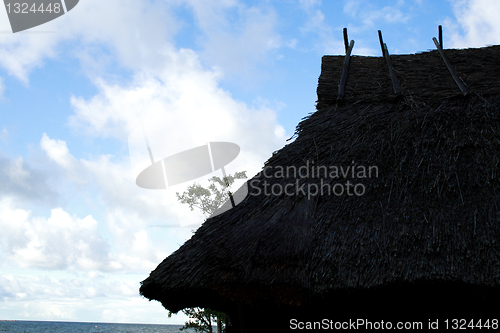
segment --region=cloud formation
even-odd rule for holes
[[[24,199],[39,202],[54,203],[58,195],[49,185],[50,174],[46,171],[27,164],[23,158],[19,157],[12,159],[7,158],[0,150],[0,198],[7,196],[12,196],[18,199]],[[0,133],[0,140],[7,140],[8,133],[5,127]]]
[[[14,208],[11,200],[4,198],[0,203],[0,226],[3,231],[0,241],[2,252],[7,255],[10,260],[22,267],[30,267],[50,269],[65,269],[71,266],[86,270],[111,270],[117,265],[109,260],[109,247],[99,234],[97,222],[90,215],[82,219],[72,216],[60,208],[52,209],[51,216],[47,219],[40,217],[33,217],[30,211]]]
[[[151,68],[163,62],[161,52],[163,47],[177,31],[176,22],[164,2],[145,2],[129,0],[110,0],[106,1],[92,0],[80,1],[78,6],[68,14],[25,33],[1,35],[0,44],[0,66],[4,67],[8,73],[27,83],[30,72],[36,67],[42,67],[45,59],[58,57],[60,50],[59,45],[63,43],[78,41],[77,45],[69,55],[79,57],[90,72],[104,68],[99,66],[115,65],[111,62],[118,61],[121,66],[135,70],[147,66]],[[5,15],[5,20],[0,20],[0,30],[10,30],[5,11],[0,11],[1,15]],[[34,33],[38,31],[42,31],[50,33]]]
[[[285,130],[277,121],[276,107],[281,101],[245,103],[234,98],[229,91],[221,88],[223,79],[231,78],[245,88],[249,79],[260,79],[275,58],[277,50],[286,45],[278,31],[279,18],[273,6],[267,2],[249,4],[231,0],[202,1],[188,0],[157,1],[113,0],[84,0],[68,14],[25,33],[3,34],[0,40],[0,67],[29,87],[31,73],[37,68],[52,69],[56,60],[79,60],[83,71],[97,90],[94,96],[76,94],[70,98],[68,121],[70,131],[86,141],[111,142],[108,154],[77,151],[57,128],[37,128],[40,145],[30,148],[30,156],[10,158],[0,155],[0,273],[0,319],[13,319],[124,322],[167,322],[166,312],[158,302],[149,302],[138,296],[139,283],[167,256],[192,235],[190,228],[176,228],[181,225],[200,224],[204,219],[177,202],[175,192],[182,192],[187,184],[164,191],[144,190],[135,185],[135,178],[145,165],[142,155],[149,159],[141,136],[137,142],[138,164],[131,160],[126,148],[142,122],[147,129],[156,160],[212,141],[231,141],[241,146],[240,156],[226,168],[227,173],[245,170],[250,177],[259,171],[265,160],[285,143]],[[182,41],[184,48],[176,47],[176,35],[186,27],[192,40]],[[0,30],[9,30],[5,11],[0,10]],[[0,142],[12,139],[6,128],[0,127]],[[179,20],[178,10],[186,11],[186,21],[192,20],[192,26]],[[181,324],[186,318],[181,315],[170,320]],[[0,80],[0,96],[4,95],[5,87]],[[154,229],[150,225],[175,226]],[[32,204],[43,199],[40,206]]]
[[[181,314],[169,319],[165,310],[159,302],[150,302],[138,294],[139,281],[142,277],[134,274],[122,276],[118,279],[110,276],[89,274],[69,277],[56,277],[43,273],[36,276],[17,276],[10,274],[0,274],[0,309],[2,309],[1,318],[13,318],[24,320],[54,320],[100,322],[133,323],[141,322],[174,323],[179,324],[184,322],[187,318]]]
[[[197,24],[201,31],[201,35],[198,41],[202,47],[201,58],[208,64],[214,65],[223,70],[225,74],[230,76],[237,75],[249,76],[254,71],[258,69],[257,64],[262,64],[272,52],[281,47],[283,43],[280,34],[276,31],[277,19],[277,14],[271,6],[248,6],[238,1],[210,1],[188,0],[187,2],[192,10]]]
[[[406,23],[410,17],[409,14],[405,13],[403,7],[405,5],[404,1],[397,1],[395,5],[390,6],[378,7],[375,2],[364,0],[348,0],[344,5],[343,9],[344,13],[353,17],[360,19],[363,25],[361,29],[365,30],[374,28],[375,24],[387,23],[391,24],[398,23]]]
[[[451,47],[457,48],[476,47],[483,47],[487,45],[500,44],[500,22],[498,19],[498,13],[500,13],[500,2],[493,0],[450,0],[453,7],[453,11],[455,15],[455,19],[448,18],[446,25],[450,27],[447,30],[451,36]]]

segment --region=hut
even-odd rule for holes
[[[249,195],[235,208],[207,220],[186,243],[162,262],[141,284],[140,293],[149,299],[161,302],[166,309],[175,312],[187,307],[204,307],[227,312],[231,320],[230,332],[279,332],[304,328],[366,328],[397,323],[406,320],[428,327],[452,325],[452,319],[481,319],[491,325],[498,316],[498,301],[500,294],[500,94],[500,45],[485,48],[436,50],[410,55],[389,55],[386,48],[383,57],[347,56],[324,56],[317,91],[317,111],[304,118],[296,127],[295,140],[270,156],[261,172],[248,181]],[[456,75],[466,90],[459,87]],[[346,44],[349,54],[353,46]]]

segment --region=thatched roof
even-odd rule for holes
[[[301,306],[343,290],[369,290],[384,287],[423,284],[456,285],[498,290],[500,286],[500,94],[499,65],[500,47],[445,51],[472,93],[464,98],[436,51],[413,55],[393,56],[392,61],[404,92],[403,98],[394,99],[390,78],[383,57],[352,57],[344,104],[337,105],[335,101],[343,57],[324,56],[319,81],[317,111],[297,125],[297,139],[277,152],[266,162],[269,178],[261,173],[249,181],[251,194],[234,209],[206,221],[187,242],[160,264],[142,284],[140,291],[146,298],[158,300],[171,311],[193,306],[218,308],[237,300],[245,304],[282,304]],[[282,167],[308,165],[326,166],[329,174],[306,178],[274,174]],[[365,188],[363,195],[313,194],[314,185],[344,183],[358,184],[358,194]],[[356,167],[356,174],[333,178],[330,167]],[[269,194],[272,185],[288,189],[293,195],[264,195],[265,181]],[[371,165],[372,178],[358,173],[364,166],[367,171]]]
[[[458,96],[460,92],[438,51],[434,50],[429,52],[406,55],[391,55],[392,64],[398,80],[407,98],[414,98],[419,101],[425,102]],[[383,57],[373,57],[355,56],[351,57],[344,101],[348,103],[378,103],[394,99],[394,93],[386,62]],[[454,48],[445,50],[446,56],[454,66],[464,83],[479,95],[490,95],[500,92],[500,82],[498,74],[500,70],[500,63],[498,59],[500,52],[500,46],[490,46],[492,47],[459,50]],[[318,100],[317,108],[320,109],[335,102],[337,97],[337,86],[340,80],[344,58],[340,56],[323,56],[322,61],[322,67],[317,90]]]

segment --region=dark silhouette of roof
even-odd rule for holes
[[[384,58],[352,56],[343,104],[336,101],[344,56],[324,56],[318,90],[317,111],[302,120],[297,127],[295,140],[274,154],[265,164],[268,177],[261,173],[249,180],[251,194],[234,209],[206,221],[186,243],[162,262],[142,284],[140,291],[146,298],[158,300],[168,309],[175,312],[185,307],[199,306],[215,308],[238,301],[243,304],[269,304],[301,307],[340,293],[389,288],[397,294],[400,286],[416,286],[418,296],[418,286],[457,286],[458,290],[486,295],[500,288],[500,115],[499,111],[500,99],[500,45],[478,49],[444,50],[471,93],[464,98],[437,51],[408,55],[390,56],[404,95],[396,98]],[[319,169],[320,177],[275,174],[282,167],[299,168],[307,165]],[[355,175],[350,171],[336,178],[329,174],[336,168],[355,167]],[[328,189],[325,184],[337,189],[336,194],[313,193],[316,188]],[[288,192],[294,194],[264,195],[274,186],[275,192],[287,186]],[[347,194],[347,180],[352,184],[351,195]],[[345,192],[339,196],[341,186]]]
[[[413,98],[417,101],[424,102],[429,102],[457,96],[461,93],[437,50],[409,55],[390,55],[397,78],[406,98]],[[384,101],[393,100],[395,96],[386,63],[383,57],[351,56],[344,101],[351,104],[371,102],[380,103]],[[479,95],[488,95],[500,93],[500,63],[497,59],[500,52],[500,45],[490,47],[465,49],[445,49],[445,54],[456,69],[464,83]],[[337,94],[337,86],[340,81],[344,56],[323,56],[321,74],[317,90],[318,100],[318,109],[336,102]]]

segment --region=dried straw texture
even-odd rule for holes
[[[404,94],[422,102],[426,102],[455,96],[460,94],[460,90],[454,81],[438,51],[429,52],[407,55],[390,55],[396,76]],[[353,103],[373,102],[379,103],[385,100],[390,100],[395,97],[386,61],[383,57],[373,57],[353,56],[350,61],[349,72],[345,91],[344,102]],[[500,53],[500,46],[493,46],[485,48],[467,49],[462,50],[450,49],[444,50],[445,54],[457,71],[464,83],[478,94],[483,95],[500,93],[500,81],[497,73],[500,73],[500,63],[497,59]],[[323,56],[322,61],[322,69],[317,90],[318,100],[318,109],[336,102],[344,56]]]
[[[268,179],[262,172],[250,180],[250,195],[236,208],[206,221],[186,243],[161,263],[142,284],[140,291],[146,298],[159,300],[167,308],[173,311],[192,306],[223,308],[235,300],[247,304],[306,305],[342,290],[370,290],[379,287],[457,283],[489,291],[500,288],[500,182],[499,178],[500,146],[500,95],[442,98],[432,87],[419,87],[418,96],[407,94],[396,102],[382,98],[391,87],[390,81],[380,79],[381,86],[388,88],[372,98],[366,89],[360,102],[328,106],[330,100],[322,94],[331,58],[325,56],[320,79],[318,110],[297,125],[297,138],[272,156],[266,163]],[[320,177],[276,174],[280,166],[307,166],[327,166],[328,172]],[[326,192],[326,185],[344,184],[348,181],[365,186],[364,195],[338,195]],[[356,173],[332,177],[330,166],[355,167]],[[370,64],[383,59],[356,57],[351,68],[365,66],[369,72]],[[378,167],[378,176],[364,177],[357,172],[363,167]],[[461,51],[447,50],[453,62],[457,60]],[[271,193],[272,185],[277,193],[288,185],[290,195]],[[435,81],[447,81],[448,71],[439,71],[440,75]],[[357,82],[350,77],[347,91],[353,92]],[[399,72],[402,68],[399,59],[392,60]],[[316,187],[325,189],[323,195],[313,193]],[[413,56],[399,56],[411,63]],[[469,71],[467,78],[476,78],[475,72]],[[499,48],[484,48],[488,53]],[[460,93],[457,87],[452,89],[454,94]]]

